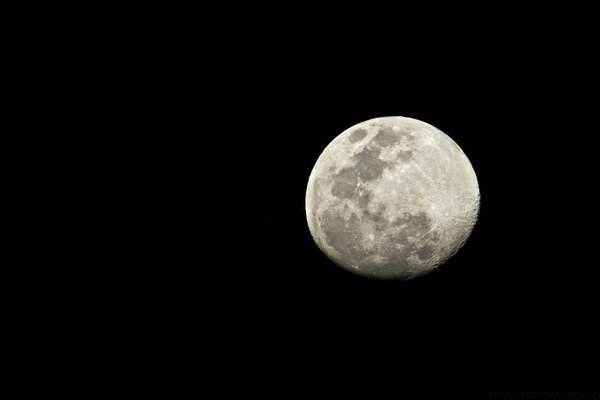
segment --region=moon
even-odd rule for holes
[[[476,174],[468,158],[459,146],[447,135],[432,125],[416,119],[398,116],[373,118],[357,124],[335,137],[318,158],[309,177],[305,200],[306,217],[311,235],[322,252],[337,265],[360,276],[383,280],[406,280],[428,273],[441,265],[459,250],[470,235],[479,215],[480,195]]]

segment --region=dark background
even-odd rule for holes
[[[579,65],[564,61],[569,53],[558,39],[543,40],[543,35],[440,35],[431,40],[405,31],[368,33],[254,35],[243,40],[251,115],[244,131],[235,138],[238,163],[234,170],[240,182],[235,201],[238,244],[232,254],[240,269],[235,330],[231,353],[233,370],[259,384],[275,380],[305,385],[320,380],[342,379],[395,384],[461,385],[488,390],[588,390],[596,383],[594,361],[599,359],[595,266],[581,255],[587,251],[571,221],[586,217],[571,204],[577,181],[569,173],[577,157],[568,151],[570,131],[557,118],[570,101],[566,94]],[[467,154],[477,174],[481,193],[481,214],[469,241],[449,262],[428,275],[401,283],[367,280],[336,267],[314,244],[305,221],[304,202],[306,183],[316,159],[331,140],[348,127],[370,118],[395,115],[406,116],[429,122],[453,138]]]

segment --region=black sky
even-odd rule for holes
[[[239,248],[234,256],[243,273],[244,296],[240,296],[238,327],[246,332],[233,353],[240,370],[251,369],[255,378],[311,381],[336,377],[377,377],[406,382],[449,382],[486,390],[549,389],[587,389],[595,380],[590,362],[600,356],[594,319],[597,308],[592,268],[578,256],[563,219],[572,218],[547,187],[549,173],[568,187],[571,181],[560,173],[555,138],[565,134],[559,125],[544,123],[553,117],[552,96],[564,81],[548,47],[537,35],[513,38],[447,35],[430,40],[404,33],[360,33],[313,35],[257,36],[245,41],[251,82],[249,130],[237,138],[240,150],[236,172],[240,178],[237,202]],[[481,215],[469,241],[447,264],[429,275],[402,283],[373,281],[353,275],[333,265],[313,243],[304,216],[304,194],[310,170],[324,147],[343,130],[366,119],[392,115],[408,116],[428,122],[451,136],[467,154],[478,176],[481,193]]]

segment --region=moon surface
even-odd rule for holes
[[[479,211],[480,197],[477,177],[469,160],[462,150],[450,137],[430,124],[411,118],[396,116],[371,119],[354,125],[337,136],[324,150],[318,159],[309,177],[305,201],[307,221],[313,239],[324,254],[339,266],[361,276],[385,280],[404,280],[428,273],[442,264],[460,249],[468,238],[477,220]]]

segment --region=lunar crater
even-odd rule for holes
[[[363,181],[371,181],[381,177],[384,169],[390,165],[379,157],[381,149],[375,146],[367,146],[359,153],[352,156],[353,161],[357,164],[355,167],[358,174]]]
[[[331,191],[331,194],[336,197],[345,198],[350,198],[352,197],[357,186],[358,181],[358,177],[357,173],[354,168],[346,167],[336,174],[335,178],[333,179],[333,183]]]
[[[355,143],[363,139],[364,139],[368,132],[364,129],[357,129],[350,134],[349,139],[348,139],[350,143]]]
[[[400,128],[394,129],[388,126],[382,126],[379,130],[377,135],[373,138],[373,142],[378,145],[382,147],[395,146],[393,145],[403,144],[409,146],[414,143],[415,140],[413,135],[408,131]]]

